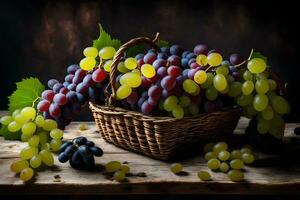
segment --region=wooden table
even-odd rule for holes
[[[156,160],[118,148],[104,141],[97,132],[94,122],[88,122],[89,129],[85,131],[80,131],[78,127],[80,122],[74,122],[66,129],[64,137],[69,140],[76,136],[83,135],[92,140],[104,150],[104,156],[95,160],[99,169],[92,172],[76,170],[70,167],[68,163],[62,164],[55,159],[55,165],[54,167],[39,171],[33,182],[25,185],[15,174],[10,171],[10,165],[13,160],[17,158],[20,150],[25,144],[18,141],[7,141],[0,137],[0,194],[69,194],[74,195],[78,194],[87,195],[99,194],[103,195],[110,194],[205,194],[294,194],[300,194],[300,173],[299,152],[293,152],[295,157],[296,162],[288,163],[285,167],[277,166],[281,161],[276,156],[260,154],[259,162],[266,160],[268,161],[266,165],[251,167],[246,167],[245,182],[236,183],[229,181],[225,174],[218,172],[211,172],[214,181],[204,182],[199,180],[196,173],[200,170],[207,170],[206,164],[199,152],[199,156],[182,161],[186,174],[181,176],[175,175],[169,171],[170,163]],[[104,164],[112,160],[117,160],[123,162],[127,162],[131,169],[133,175],[128,177],[128,181],[124,183],[120,183],[110,180],[101,169]],[[285,141],[297,138],[293,133],[293,129],[300,124],[287,124],[285,132]],[[243,133],[249,121],[242,117],[235,131],[236,134]],[[141,176],[140,172],[144,172],[146,177]],[[59,179],[54,177],[59,175]]]

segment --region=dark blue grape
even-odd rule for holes
[[[161,50],[162,53],[169,54],[169,48],[167,47],[162,47]]]
[[[53,89],[53,86],[58,83],[60,83],[55,79],[50,79],[47,84],[49,88]]]
[[[71,106],[70,107],[72,114],[76,115],[80,113],[81,111],[81,105],[78,103],[73,103],[69,105]]]
[[[66,89],[70,84],[71,83],[65,82],[64,81],[63,85]]]
[[[187,51],[184,51],[181,56],[182,58],[186,58],[186,56],[191,52]]]
[[[76,91],[77,93],[86,94],[87,92],[89,87],[87,87],[89,86],[85,84],[87,83],[81,82],[83,83],[79,83],[76,87]]]
[[[142,59],[144,56],[144,54],[140,53],[136,55],[135,58],[137,60]]]
[[[76,87],[77,85],[73,83],[72,83],[68,85],[67,88],[67,89],[71,91],[75,91],[76,89]]]
[[[186,57],[188,59],[196,58],[197,56],[197,55],[193,53],[189,53]]]
[[[77,100],[77,93],[73,91],[69,91],[66,95],[67,99],[69,103],[75,103]]]
[[[166,60],[168,57],[166,53],[160,52],[159,54],[158,52],[157,58],[161,59]]]
[[[176,45],[172,45],[170,48],[170,53],[171,55],[175,55],[180,56],[181,55],[183,50],[182,49],[179,45],[175,44]]]
[[[187,58],[183,58],[182,60],[181,58],[181,64],[183,68],[188,68],[189,67],[188,62],[189,60]]]
[[[64,163],[68,161],[69,159],[69,157],[64,154],[66,153],[63,152],[59,154],[58,158],[59,162]]]
[[[78,169],[84,168],[83,167],[84,165],[82,157],[79,152],[80,151],[75,151],[71,158],[69,162],[72,167]]]
[[[63,84],[59,83],[57,83],[52,87],[54,88],[52,88],[54,92],[59,93],[60,89],[64,87]]]
[[[67,71],[69,74],[75,74],[75,73],[79,68],[80,67],[76,64],[71,64],[73,65],[68,66]]]
[[[87,101],[85,96],[80,93],[76,93],[77,97],[77,99],[80,105],[84,105],[86,102]]]
[[[89,147],[91,147],[95,146],[95,143],[91,141],[87,141],[85,145]]]
[[[80,154],[84,157],[88,157],[92,156],[92,153],[90,149],[86,145],[83,145],[79,146],[78,150]]]
[[[85,137],[81,137],[83,136],[75,138],[74,143],[78,145],[82,145],[86,144],[87,140],[87,138]]]
[[[77,149],[77,146],[73,144],[67,147],[66,148],[64,152],[66,156],[70,156],[68,157],[72,156]]]
[[[60,147],[59,151],[60,153],[65,151],[67,147],[73,144],[74,143],[67,141],[69,142],[64,142]]]
[[[82,157],[82,160],[85,168],[90,169],[95,167],[95,160],[93,156],[89,156],[91,157]]]
[[[94,146],[89,148],[94,156],[99,157],[101,157],[103,154],[103,150],[101,148]]]

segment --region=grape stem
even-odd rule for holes
[[[42,97],[38,97],[32,102],[32,106],[30,107],[34,107],[35,103]]]
[[[235,69],[236,68],[243,65],[244,64],[251,59],[252,55],[254,51],[254,50],[252,47],[250,54],[248,58],[241,63],[237,65],[234,65]]]

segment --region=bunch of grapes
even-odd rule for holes
[[[247,164],[252,164],[255,160],[255,158],[252,152],[252,147],[247,145],[240,149],[236,149],[229,152],[227,143],[223,142],[219,142],[215,144],[213,143],[209,143],[204,146],[204,151],[206,152],[205,157],[206,162],[207,160],[207,165],[209,169],[214,170],[219,170],[224,173],[227,173],[228,178],[233,181],[241,181],[244,179],[244,175],[242,171],[243,167]]]
[[[13,112],[12,116],[5,116],[1,118],[2,126],[7,126],[8,131],[12,132],[12,133],[20,131],[22,135],[21,136],[21,140],[29,145],[20,151],[20,159],[14,161],[11,165],[11,169],[13,172],[20,173],[20,178],[24,181],[28,181],[33,177],[34,173],[34,169],[39,168],[43,164],[47,166],[52,166],[54,162],[53,156],[51,152],[57,152],[62,144],[63,131],[57,128],[57,122],[51,119],[45,119],[42,115],[37,115],[36,110],[32,107],[26,107],[21,110],[17,110]]]
[[[65,142],[60,148],[60,153],[58,157],[58,159],[61,163],[65,163],[69,160],[70,166],[76,169],[92,169],[95,165],[95,161],[94,156],[98,157],[102,157],[103,153],[102,149],[96,146],[95,146],[94,142],[90,141],[88,141],[86,137],[77,137],[71,142]]]

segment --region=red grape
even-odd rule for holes
[[[43,91],[42,95],[41,95],[43,99],[48,100],[50,102],[52,102],[53,98],[54,98],[55,92],[51,90],[47,90]]]
[[[176,85],[176,78],[169,76],[164,77],[161,81],[161,87],[168,91],[172,90]]]
[[[67,101],[66,95],[65,95],[61,93],[57,93],[59,94],[55,94],[54,99],[53,99],[56,104],[59,105],[64,105],[68,102]]]
[[[50,106],[50,102],[46,100],[42,100],[38,103],[37,108],[38,110],[42,112],[48,111],[48,110]]]
[[[92,75],[92,79],[96,82],[99,83],[97,82],[102,82],[107,76],[107,74],[105,70],[98,68],[100,69],[95,70]]]
[[[182,72],[181,68],[180,68],[176,66],[170,66],[167,71],[169,75],[173,77],[177,77],[177,76],[181,75]]]
[[[59,106],[55,103],[52,103],[49,108],[49,112],[51,116],[51,117],[56,118],[57,118],[61,115],[61,111]]]

